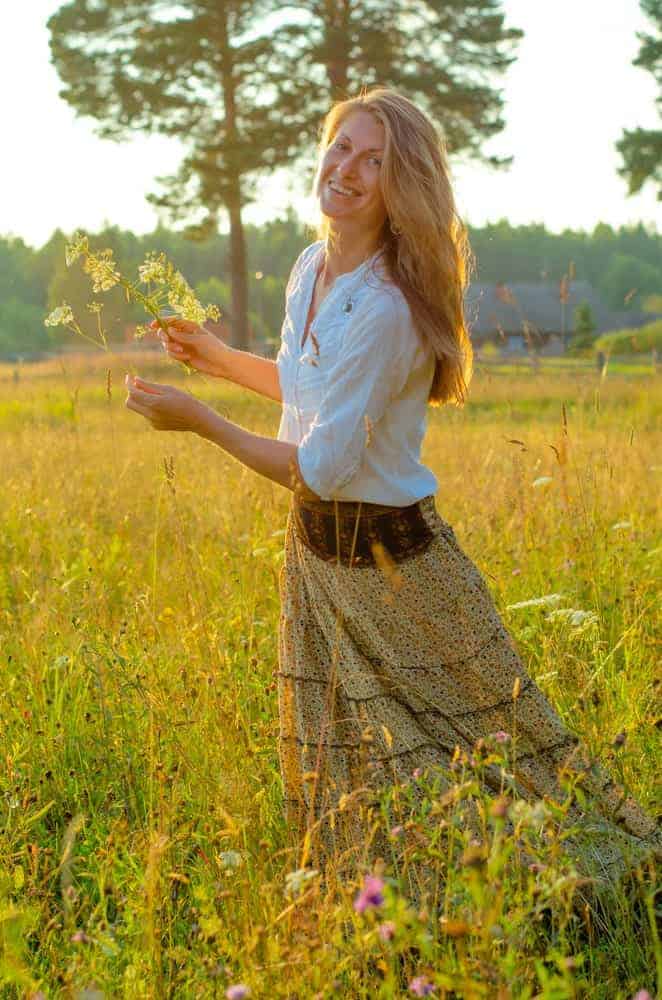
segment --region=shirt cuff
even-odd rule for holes
[[[297,460],[302,478],[308,487],[322,499],[326,501],[334,499],[334,495],[355,475],[360,465],[360,459],[350,469],[344,468],[342,471],[331,467],[324,461],[324,456],[320,454],[320,449],[313,444],[304,439],[297,447]]]

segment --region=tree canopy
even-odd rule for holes
[[[647,181],[651,181],[658,186],[657,199],[662,201],[662,129],[646,129],[638,128],[623,131],[623,136],[616,144],[616,148],[623,158],[623,165],[616,171],[628,181],[630,195],[639,192]],[[655,23],[656,31],[654,35],[638,34],[641,44],[637,57],[633,60],[633,64],[652,73],[660,89],[660,95],[655,99],[659,109],[662,113],[662,5],[659,0],[640,0],[641,9]]]
[[[69,0],[49,20],[53,61],[64,85],[60,95],[81,114],[96,119],[100,136],[117,140],[139,130],[179,137],[187,150],[177,170],[158,179],[163,189],[148,196],[174,223],[187,222],[190,236],[202,238],[216,230],[221,212],[226,211],[230,225],[229,253],[232,294],[230,318],[235,346],[248,345],[248,275],[242,209],[256,194],[259,174],[287,164],[309,162],[311,145],[331,101],[360,93],[361,88],[375,84],[390,85],[423,105],[442,127],[449,153],[462,153],[498,168],[512,161],[484,155],[484,142],[504,127],[501,92],[491,86],[491,77],[503,72],[513,60],[512,49],[523,33],[515,28],[505,29],[500,0],[298,0],[285,6],[274,0],[182,0],[173,6],[154,0]]]

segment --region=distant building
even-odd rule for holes
[[[614,311],[608,308],[595,288],[587,281],[572,281],[567,285],[566,302],[562,304],[559,283],[521,282],[487,284],[473,283],[467,288],[465,312],[473,343],[477,348],[491,341],[508,353],[517,354],[533,351],[543,355],[563,354],[563,332],[566,346],[574,333],[574,309],[583,301],[589,304],[596,326],[596,336],[614,330],[640,327],[661,318],[662,314],[630,310]]]

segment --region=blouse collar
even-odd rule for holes
[[[349,272],[345,272],[337,276],[332,283],[330,291],[334,291],[340,286],[348,284],[360,283],[365,273],[383,252],[383,248],[380,247],[368,258],[359,264],[356,268]],[[313,255],[311,271],[313,275],[317,273],[317,269],[324,253],[325,247],[325,241],[320,239],[316,253]]]

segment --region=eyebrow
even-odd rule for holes
[[[384,152],[384,147],[373,147],[366,150],[366,152]],[[347,139],[351,144],[352,142],[351,138],[345,133],[339,133],[337,137],[339,138],[343,138]]]

